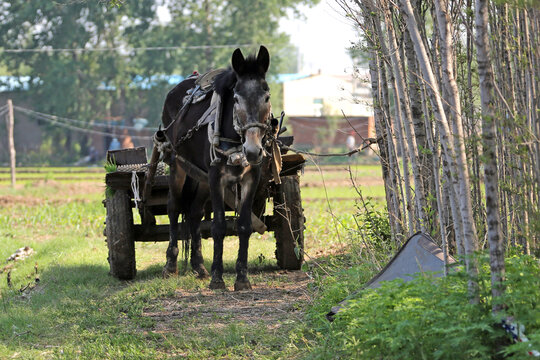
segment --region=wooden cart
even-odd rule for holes
[[[109,151],[107,155],[108,162],[116,164],[116,171],[107,173],[105,179],[107,189],[104,204],[106,208],[106,219],[105,234],[109,251],[108,259],[110,267],[110,274],[120,279],[132,279],[136,276],[135,242],[146,242],[169,241],[169,224],[156,224],[155,216],[167,214],[168,175],[163,172],[164,164],[157,162],[157,151],[154,147],[152,159],[147,163],[146,148],[139,148]],[[300,269],[303,259],[304,237],[304,218],[300,192],[299,173],[303,168],[305,160],[300,154],[282,154],[281,184],[277,184],[268,176],[263,178],[257,192],[253,208],[255,214],[264,214],[267,201],[272,198],[273,215],[263,215],[254,220],[254,230],[260,232],[273,231],[276,239],[276,257],[278,266],[283,269]],[[211,237],[211,224],[212,212],[209,206],[201,223],[201,237],[206,238]],[[237,235],[234,212],[227,212],[227,235]],[[187,240],[190,234],[184,223],[179,223],[179,240]],[[134,208],[140,214],[141,222],[135,225],[133,213]],[[292,143],[292,137],[282,137],[282,142]]]

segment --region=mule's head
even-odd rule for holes
[[[234,105],[235,127],[242,137],[243,145],[243,151],[249,163],[253,165],[259,164],[262,160],[264,154],[262,142],[266,132],[267,123],[271,110],[269,87],[265,79],[265,76],[270,64],[270,57],[267,49],[262,45],[256,57],[249,57],[245,59],[240,49],[236,49],[232,56],[232,68],[236,74],[237,80],[234,89]]]

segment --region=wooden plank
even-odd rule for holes
[[[130,172],[113,172],[111,173],[107,173],[105,177],[105,182],[107,186],[113,189],[127,190],[131,189],[131,185],[132,173]],[[145,176],[145,172],[136,172],[139,180],[139,188],[141,188],[144,184],[143,180]]]
[[[278,139],[280,141],[285,145],[287,146],[291,146],[292,145],[294,140],[294,136],[279,136]]]
[[[157,225],[146,227],[142,225],[134,225],[135,241],[142,242],[156,242],[169,241],[169,225]],[[211,221],[205,220],[201,222],[201,238],[211,238]],[[230,236],[237,235],[236,228],[236,222],[233,218],[229,218],[225,221],[227,225],[226,230],[226,236]],[[178,232],[179,236],[179,240],[186,240],[187,229],[183,228],[182,223],[179,223],[179,227]]]
[[[282,156],[282,171],[280,172],[280,176],[296,175],[299,170],[302,170],[306,161],[303,155],[299,154],[287,154]]]
[[[113,189],[131,189],[131,184],[132,172],[123,172],[118,171],[105,174],[105,184]],[[152,189],[153,191],[163,189],[168,189],[168,175],[163,175],[159,176],[156,176],[154,182]],[[136,172],[139,179],[139,188],[143,188],[141,187],[144,186],[145,172]]]
[[[107,151],[107,162],[115,163],[117,165],[144,164],[148,163],[147,162],[146,147],[139,147],[135,148]]]

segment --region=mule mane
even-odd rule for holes
[[[233,69],[230,66],[227,70],[217,75],[214,80],[214,91],[223,97],[229,92],[231,92],[235,85],[237,81],[237,77]],[[261,77],[259,66],[255,55],[249,55],[245,60],[243,73],[242,76],[245,77]]]

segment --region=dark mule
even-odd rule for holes
[[[265,78],[270,62],[269,53],[265,47],[261,46],[257,56],[249,56],[246,60],[240,50],[236,49],[232,56],[232,67],[217,76],[214,81],[214,91],[220,95],[223,107],[220,128],[221,141],[217,148],[210,144],[207,125],[193,131],[191,137],[184,139],[189,130],[194,129],[198,121],[211,104],[210,94],[205,100],[192,104],[181,118],[174,120],[182,106],[182,101],[190,88],[194,87],[195,79],[186,79],[169,92],[165,102],[162,120],[165,126],[173,123],[166,132],[169,140],[175,149],[172,154],[170,172],[170,187],[168,205],[168,214],[170,222],[170,241],[167,251],[167,262],[163,271],[164,276],[177,273],[178,241],[178,217],[182,212],[188,225],[191,237],[191,267],[201,277],[207,277],[208,273],[204,266],[201,247],[200,225],[208,199],[211,199],[213,218],[211,232],[214,242],[214,254],[211,272],[212,276],[210,288],[215,289],[226,288],[223,279],[223,241],[226,231],[224,192],[225,187],[239,189],[237,229],[240,245],[236,265],[237,276],[234,290],[251,289],[247,274],[247,260],[249,239],[252,232],[251,215],[255,192],[261,176],[261,164],[265,152],[263,148],[263,139],[267,133],[269,119],[271,110],[269,88]],[[208,173],[208,182],[199,182],[187,175],[176,156],[176,154]],[[223,153],[240,145],[235,156],[243,159],[243,165],[229,165],[231,159]],[[218,158],[211,161],[211,150]]]

